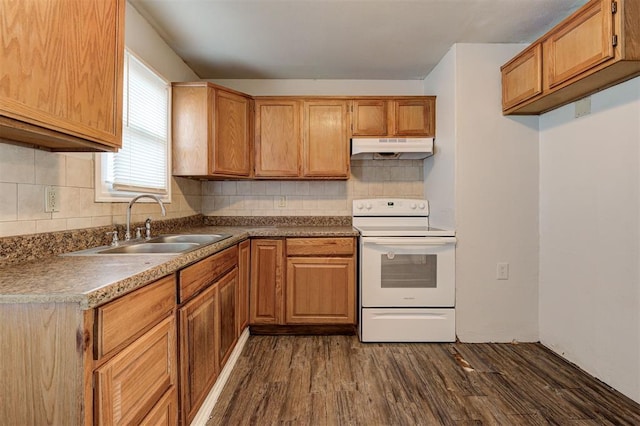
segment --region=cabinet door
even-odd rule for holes
[[[255,177],[297,177],[300,173],[302,138],[300,125],[301,117],[300,102],[292,100],[256,100],[255,105]]]
[[[180,386],[181,407],[183,424],[189,424],[194,417],[216,379],[219,373],[218,344],[216,333],[219,329],[218,298],[218,287],[213,285],[179,309],[180,371],[181,375]]]
[[[250,99],[246,97],[215,88],[214,129],[215,133],[212,150],[212,174],[249,176],[251,167],[250,160]]]
[[[393,136],[418,136],[431,137],[435,136],[435,98],[430,98],[426,99],[406,100],[396,100],[392,101],[393,115]]]
[[[352,112],[352,136],[387,136],[387,101],[383,100],[354,100]]]
[[[238,246],[238,290],[236,310],[237,331],[238,337],[248,325],[249,321],[249,296],[250,274],[251,263],[250,252],[250,240],[242,241]]]
[[[220,327],[219,336],[218,357],[220,365],[220,370],[223,367],[237,340],[236,307],[237,304],[236,299],[238,283],[238,270],[235,268],[217,282],[218,289],[219,307],[219,323]]]
[[[286,311],[286,324],[355,324],[355,269],[353,257],[345,258],[315,258],[289,257],[287,263],[286,294],[287,298]]]
[[[283,240],[251,240],[251,265],[250,312],[250,324],[283,324],[284,319],[283,281]]]
[[[213,117],[214,89],[203,83],[172,83],[172,93],[171,97],[172,105],[172,174],[178,176],[208,176],[213,166],[209,163],[212,156],[207,153],[213,145]]]
[[[175,388],[173,388],[164,395],[156,405],[139,424],[141,426],[172,426],[178,424],[178,417],[177,396]]]
[[[2,19],[2,34],[0,38],[1,77],[0,84],[0,128],[5,124],[1,118],[5,117],[46,129],[87,140],[112,148],[121,146],[122,116],[122,87],[124,44],[124,0],[89,1],[85,0],[42,0],[38,1],[0,1],[0,15]],[[47,144],[45,134],[40,142],[35,132],[30,137],[24,135],[26,143],[39,143],[57,149],[65,149],[65,144]]]
[[[304,177],[324,177],[349,178],[349,144],[347,126],[347,102],[335,100],[315,101],[304,101],[304,136],[303,173]]]
[[[166,392],[176,385],[176,364],[175,319],[173,315],[167,318],[96,370],[96,411],[97,425],[114,425],[138,423],[152,409]]]
[[[611,9],[611,2],[607,0],[595,1],[561,26],[556,28],[544,42],[545,60],[545,67],[548,77],[548,87],[552,88],[593,67],[614,57],[613,34],[613,17]]]
[[[502,98],[503,110],[509,109],[542,93],[542,44],[537,43],[503,66],[501,70],[502,76]]]

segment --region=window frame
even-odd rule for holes
[[[148,192],[139,191],[112,190],[106,180],[103,172],[106,168],[110,153],[94,153],[94,174],[95,202],[129,203],[135,196]],[[132,56],[159,77],[167,86],[167,130],[166,159],[166,193],[149,192],[159,196],[164,203],[171,203],[172,197],[172,183],[173,181],[171,172],[172,168],[172,131],[171,126],[172,122],[171,118],[172,114],[171,82],[134,52],[130,48],[125,48],[125,63],[126,61],[126,54]],[[141,202],[148,201],[141,198]],[[124,101],[124,92],[123,94],[123,103]]]

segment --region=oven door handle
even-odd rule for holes
[[[419,245],[425,246],[427,245],[431,246],[436,245],[448,245],[456,243],[456,237],[401,237],[403,238],[395,237],[386,237],[382,238],[376,237],[362,237],[362,241],[364,244],[383,245],[410,245],[414,246]]]

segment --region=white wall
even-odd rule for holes
[[[591,96],[592,113],[586,117],[574,118],[574,103],[542,115],[540,125],[540,336],[542,343],[633,399],[640,403],[640,77]]]
[[[0,237],[94,227],[124,222],[125,203],[94,203],[94,155],[89,153],[53,153],[29,147],[0,143]],[[143,60],[166,78],[173,81],[198,79],[196,75],[166,44],[142,17],[127,3],[125,21],[125,31],[126,45]],[[172,178],[172,203],[167,206],[167,217],[174,218],[201,213],[201,182],[178,178]],[[46,213],[44,209],[44,193],[47,186],[57,187],[60,195],[60,212]],[[156,204],[141,205],[134,210],[133,220],[138,221],[150,216],[154,219],[162,218]]]
[[[430,226],[446,229],[455,229],[455,203],[456,109],[456,45],[454,45],[432,71],[424,81],[424,95],[436,95],[436,136],[434,144],[434,155],[424,160],[425,192],[424,197],[429,200],[430,208]]]
[[[436,140],[445,152],[441,157],[433,156],[434,164],[425,166],[425,191],[438,218],[437,224],[450,225],[453,209],[458,240],[456,256],[456,280],[457,334],[460,340],[468,342],[505,341],[538,341],[538,117],[504,117],[501,113],[501,85],[499,67],[525,46],[510,44],[457,44],[425,81],[425,90],[441,92],[441,98],[438,102]],[[510,280],[496,280],[496,266],[497,262],[510,263]],[[452,169],[454,174],[455,188],[451,187]],[[455,155],[450,155],[452,142],[455,146]],[[437,207],[435,200],[445,205]]]
[[[125,28],[125,42],[126,46],[156,71],[169,81],[200,81],[198,77],[186,64],[164,41],[144,18],[138,13],[136,9],[127,2],[126,5]]]

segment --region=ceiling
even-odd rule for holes
[[[405,80],[424,79],[454,43],[477,43],[532,42],[587,0],[279,0],[128,0],[144,16],[161,36],[201,79],[312,79]]]

